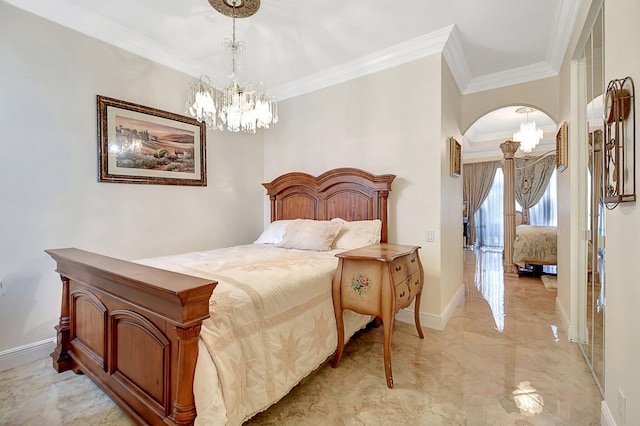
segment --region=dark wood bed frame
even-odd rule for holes
[[[196,414],[193,391],[193,384],[198,348],[198,340],[202,321],[209,317],[209,300],[217,282],[158,269],[73,248],[45,250],[57,263],[56,270],[62,278],[61,315],[57,327],[57,346],[52,355],[54,368],[59,372],[70,370],[87,375],[138,424],[193,424]],[[340,217],[346,220],[360,220],[381,219],[383,224],[381,240],[387,242],[387,199],[395,175],[374,175],[354,168],[342,168],[329,171],[317,177],[297,172],[285,174],[264,185],[271,200],[271,220],[302,218],[325,220]]]

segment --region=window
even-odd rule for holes
[[[556,170],[554,170],[546,190],[538,203],[529,209],[529,220],[531,225],[540,226],[557,226],[557,179]],[[516,200],[516,209],[522,211],[522,208]]]
[[[501,249],[504,245],[503,229],[504,183],[504,177],[502,168],[497,168],[492,186],[487,197],[476,212],[474,217],[476,226],[476,245],[479,247]]]
[[[483,203],[475,214],[476,234],[476,244],[478,247],[491,249],[502,249],[504,246],[503,209],[504,201],[504,177],[502,169],[498,168],[491,188],[487,197]],[[530,224],[538,226],[557,226],[557,182],[556,171],[554,171],[547,188],[539,202],[529,210]],[[522,211],[521,206],[516,202],[516,209]]]

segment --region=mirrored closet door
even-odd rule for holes
[[[580,144],[583,150],[580,156],[583,166],[581,174],[584,180],[581,186],[584,190],[583,205],[583,217],[581,221],[586,229],[583,247],[584,267],[579,294],[580,312],[579,343],[585,358],[602,392],[604,388],[604,362],[605,270],[605,225],[604,215],[606,210],[602,199],[603,165],[602,151],[604,122],[603,116],[604,68],[603,17],[600,9],[586,43],[579,62],[579,79],[584,109],[581,114],[580,127],[587,129],[580,134]]]

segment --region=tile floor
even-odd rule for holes
[[[555,291],[546,291],[539,278],[503,279],[500,253],[465,250],[465,301],[456,310],[443,332],[424,328],[425,340],[418,339],[414,325],[396,321],[393,337],[392,354],[395,387],[389,390],[385,384],[382,360],[382,329],[370,329],[357,334],[347,345],[339,368],[333,370],[327,363],[312,374],[277,404],[250,420],[247,424],[288,425],[594,425],[600,424],[600,394],[576,344],[568,341],[555,312]],[[84,376],[68,372],[56,374],[48,358],[0,373],[0,425],[126,425],[134,423]]]

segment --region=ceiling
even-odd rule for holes
[[[374,0],[352,0],[347,2],[335,0],[262,0],[260,8],[253,16],[236,20],[236,36],[246,44],[241,80],[264,83],[268,90],[279,99],[284,99],[437,53],[442,52],[462,93],[466,94],[557,75],[564,57],[581,0],[406,0],[402,1]],[[232,19],[214,10],[206,0],[4,0],[11,4],[96,38],[196,77],[206,73],[216,85],[228,84],[222,42],[232,34]]]
[[[475,159],[484,159],[488,157],[502,156],[499,145],[507,140],[513,140],[515,132],[519,130],[521,122],[528,120],[535,122],[537,128],[541,128],[545,135],[531,155],[537,155],[545,153],[551,150],[555,151],[557,125],[548,115],[541,111],[537,110],[526,115],[515,111],[523,106],[518,105],[505,107],[489,112],[473,123],[464,135],[463,144],[464,161],[471,161]]]

